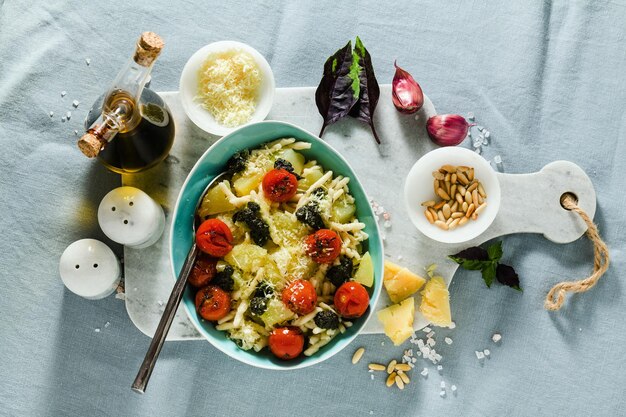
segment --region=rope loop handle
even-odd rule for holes
[[[583,279],[576,281],[564,281],[554,285],[547,295],[545,301],[544,305],[547,310],[556,311],[562,307],[568,292],[578,293],[587,291],[595,285],[601,277],[608,270],[610,260],[608,248],[604,241],[600,237],[597,227],[589,216],[577,205],[578,201],[575,195],[571,193],[564,193],[561,197],[561,205],[566,209],[576,212],[583,220],[587,226],[586,234],[592,242],[594,246],[594,264],[593,273],[589,276]]]

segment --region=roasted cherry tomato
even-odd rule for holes
[[[201,252],[198,255],[193,266],[188,279],[189,284],[197,288],[203,287],[209,284],[217,272],[216,269],[217,260],[208,256]]]
[[[344,318],[357,318],[362,316],[368,308],[370,299],[366,289],[359,282],[349,281],[340,286],[335,293],[334,300],[334,305],[337,312]]]
[[[290,310],[299,315],[308,314],[314,310],[317,302],[317,295],[314,286],[308,281],[299,279],[291,282],[285,287],[282,293],[282,301]]]
[[[217,286],[209,285],[199,290],[196,295],[195,302],[197,313],[204,319],[210,321],[216,321],[224,317],[229,313],[231,300],[229,294]]]
[[[300,329],[296,327],[281,327],[273,330],[270,334],[268,340],[269,347],[272,353],[277,357],[284,360],[288,360],[298,357],[303,350],[304,344],[304,337]]]
[[[222,221],[218,219],[208,219],[201,224],[196,233],[196,243],[201,251],[215,257],[220,257],[224,256],[230,252],[232,248],[233,238],[232,234],[228,226]]]
[[[268,199],[274,202],[284,202],[290,200],[296,193],[298,184],[295,175],[284,169],[273,169],[264,176],[262,183],[263,191]]]
[[[332,230],[326,229],[320,229],[313,234],[308,236],[306,240],[307,253],[315,262],[323,264],[331,264],[340,254],[342,242],[338,234]]]

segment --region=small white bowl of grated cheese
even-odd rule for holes
[[[275,84],[273,73],[267,61],[257,50],[246,44],[234,41],[219,41],[205,46],[192,55],[183,69],[180,80],[180,98],[185,112],[191,121],[201,129],[213,135],[223,136],[244,125],[264,120],[271,108],[274,96]]]

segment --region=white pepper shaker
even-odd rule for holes
[[[110,248],[102,242],[94,239],[83,239],[70,244],[65,250],[61,256],[59,264],[59,273],[64,284],[71,292],[88,299],[101,299],[113,293],[118,286],[121,276],[120,264],[116,256]]]
[[[115,242],[134,248],[144,248],[152,245],[161,237],[165,224],[165,217],[162,207],[143,191],[135,187],[123,186],[113,190],[106,195],[101,202],[98,209],[98,220],[101,228],[105,235]]]

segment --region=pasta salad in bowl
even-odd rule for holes
[[[358,333],[372,312],[382,284],[382,248],[375,219],[363,190],[346,161],[329,146],[309,133],[287,123],[263,122],[240,129],[215,143],[199,160],[183,186],[174,214],[171,236],[172,263],[175,277],[182,264],[185,253],[194,240],[200,251],[190,275],[183,303],[192,322],[211,343],[229,355],[246,363],[265,368],[286,369],[308,366],[328,358],[346,346]],[[195,202],[211,179],[224,172],[226,176],[209,190],[195,212]],[[201,222],[195,236],[187,226],[196,218]]]

